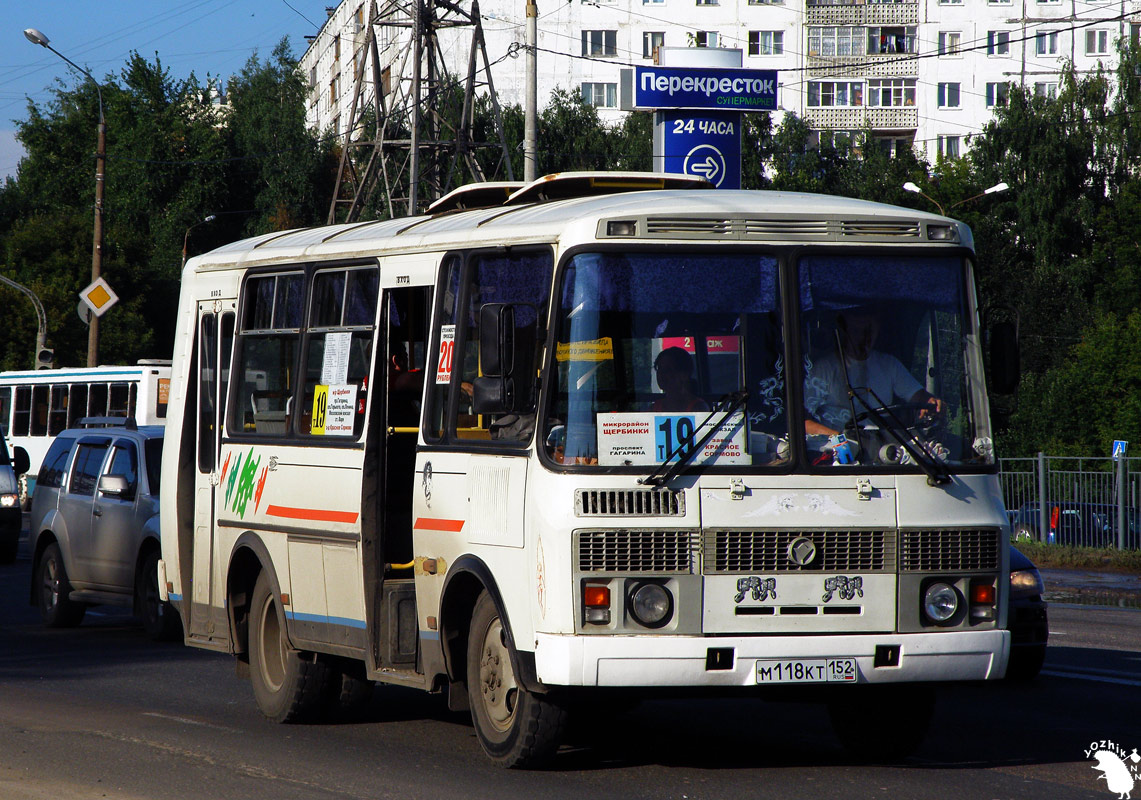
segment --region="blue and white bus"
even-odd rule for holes
[[[34,489],[36,476],[43,457],[55,436],[86,417],[133,417],[139,425],[164,424],[170,383],[170,361],[142,360],[133,366],[109,366],[0,372],[0,425],[10,446],[22,446],[29,453],[30,465],[28,474],[20,479],[21,502],[26,506]]]

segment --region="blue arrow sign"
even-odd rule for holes
[[[741,112],[695,111],[662,110],[655,115],[655,169],[665,172],[694,175],[706,178],[716,187],[722,189],[737,189],[741,188],[740,142]]]

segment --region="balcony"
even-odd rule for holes
[[[919,21],[919,2],[886,3],[842,2],[838,0],[808,0],[805,18],[805,25],[917,25]]]

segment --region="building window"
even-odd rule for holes
[[[939,108],[960,108],[960,84],[956,82],[953,83],[939,83],[937,91],[937,103]]]
[[[333,44],[333,48],[334,54],[333,56],[334,62],[339,62],[341,51],[341,38],[339,34],[334,37]]]
[[[810,81],[807,86],[808,100],[808,107],[857,107],[863,105],[863,84],[859,82],[825,81]]]
[[[581,35],[582,51],[582,56],[611,57],[617,55],[616,44],[616,30],[583,30]]]
[[[701,6],[714,6],[719,5],[718,0],[696,0],[696,5]]]
[[[1141,45],[1141,23],[1131,23],[1130,28],[1130,41],[1135,46]]]
[[[937,148],[938,156],[944,158],[958,158],[960,155],[960,137],[956,135],[939,135],[937,138]]]
[[[1011,5],[1011,0],[988,0],[988,5]]]
[[[913,146],[913,139],[909,137],[889,137],[876,137],[875,142],[881,149],[884,153],[890,157],[896,157],[903,153],[908,148]]]
[[[939,5],[962,5],[962,0],[939,0]]]
[[[749,56],[772,55],[783,55],[783,31],[748,31],[748,52]]]
[[[873,54],[918,53],[917,27],[913,26],[906,27],[898,26],[872,26],[868,28],[867,53]]]
[[[1087,30],[1085,33],[1085,54],[1093,56],[1108,54],[1108,40],[1109,32],[1106,30]]]
[[[1009,96],[1009,84],[1004,82],[986,84],[986,106],[989,108],[998,106],[1004,107],[1008,104]]]
[[[1037,0],[1038,5],[1059,5],[1061,2],[1061,0]]]
[[[665,32],[652,31],[643,33],[643,57],[648,59],[652,58],[656,59],[658,49],[664,46],[664,42]]]
[[[898,107],[915,105],[916,79],[894,78],[887,79],[868,79],[868,106],[873,107]]]
[[[316,66],[311,67],[309,74],[309,83],[308,85],[310,90],[315,89],[317,82],[317,70]]]
[[[955,31],[941,31],[938,35],[938,53],[942,56],[960,55],[961,39],[961,32]]]
[[[665,0],[642,0],[643,4],[663,4]]]
[[[785,0],[748,0],[748,5],[754,5],[777,4],[784,4]]]
[[[1037,55],[1056,55],[1058,52],[1058,33],[1055,31],[1039,31],[1035,37]]]
[[[988,31],[987,38],[987,55],[1009,55],[1009,31]]]
[[[601,108],[617,108],[617,83],[585,82],[581,84],[582,98],[585,103]]]
[[[693,34],[693,40],[696,47],[715,48],[719,48],[719,33],[711,31],[698,31]]]
[[[865,36],[862,28],[856,27],[808,27],[808,55],[825,57],[863,55],[864,51]]]
[[[1036,82],[1034,85],[1034,92],[1035,96],[1053,99],[1057,98],[1058,86],[1058,82]]]

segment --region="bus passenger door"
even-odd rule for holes
[[[220,300],[199,303],[197,347],[198,378],[197,465],[195,485],[194,521],[193,586],[190,608],[189,632],[191,636],[214,638],[216,632],[225,635],[225,609],[220,595],[218,570],[220,565],[215,557],[216,539],[216,500],[221,481],[220,447],[235,323],[235,300]]]

